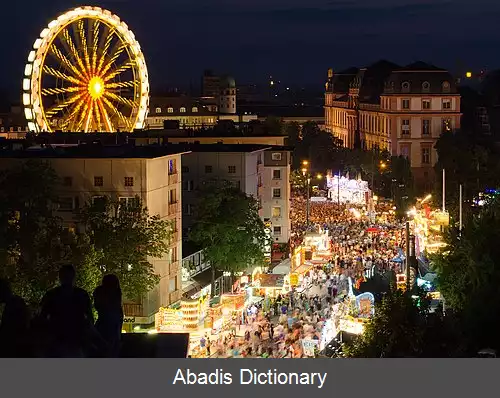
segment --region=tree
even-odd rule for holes
[[[156,258],[163,258],[169,251],[169,247],[174,227],[171,222],[162,220],[156,215],[149,215],[148,211],[137,197],[132,203],[120,203],[104,197],[103,200],[85,206],[80,215],[80,223],[84,228],[88,239],[81,244],[89,251],[82,262],[84,270],[88,271],[85,277],[95,280],[96,275],[95,270],[96,266],[101,274],[108,273],[116,274],[120,280],[124,296],[129,299],[137,299],[156,286],[159,281],[159,276],[155,272],[151,259]]]
[[[460,320],[460,325],[466,339],[466,343],[472,353],[485,347],[498,347],[498,335],[500,331],[500,302],[498,298],[498,287],[500,283],[500,265],[497,261],[500,257],[500,248],[498,244],[500,237],[500,201],[497,199],[487,206],[478,214],[473,216],[465,223],[461,233],[451,227],[446,236],[447,246],[445,250],[431,257],[431,261],[438,275],[438,286],[446,301],[446,306],[457,314]]]
[[[215,293],[215,279],[216,271],[226,271],[232,274],[243,270],[250,266],[260,265],[264,262],[263,252],[265,241],[264,225],[258,214],[258,204],[256,200],[238,189],[228,181],[220,181],[214,180],[205,182],[199,193],[199,200],[196,210],[196,221],[190,234],[190,239],[197,245],[202,248],[206,260],[210,261],[212,272],[212,297]]]
[[[419,307],[411,295],[399,290],[390,290],[383,298],[381,302],[375,306],[375,314],[366,326],[364,333],[344,348],[345,355],[349,357],[377,358],[382,357],[398,358],[407,357],[417,357],[421,354],[424,341],[425,319],[428,310],[428,306],[424,298],[420,299],[422,303]]]
[[[63,229],[61,219],[55,215],[58,203],[55,193],[59,181],[49,163],[36,160],[31,160],[17,164],[11,168],[3,171],[0,176],[0,240],[1,276],[10,280],[15,292],[25,298],[29,305],[36,307],[45,292],[57,283],[59,267],[71,261],[71,245],[73,238],[71,234]]]

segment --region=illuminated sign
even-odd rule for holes
[[[264,223],[265,228],[264,229],[265,234],[264,253],[266,263],[270,263],[271,262],[272,250],[272,224],[269,220]]]

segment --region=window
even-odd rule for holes
[[[171,189],[170,191],[169,189],[169,204],[173,204],[177,203],[176,191],[175,189]]]
[[[408,119],[403,119],[401,125],[401,134],[404,135],[410,135],[410,120]]]
[[[161,108],[160,107],[156,107],[155,111],[157,114],[161,113]]]
[[[408,109],[406,110],[410,109],[410,99],[402,99],[402,109]]]
[[[228,173],[232,174],[236,173],[236,166],[228,166]]]
[[[281,198],[281,189],[279,188],[273,188],[273,198]]]
[[[187,166],[181,166],[181,169],[182,173],[189,173],[189,167]]]
[[[422,135],[430,135],[430,122],[432,122],[428,119],[424,119],[423,121],[422,119]]]
[[[106,202],[106,198],[103,196],[93,196],[92,199],[92,204],[95,206],[100,207],[102,206],[103,208]]]
[[[451,100],[449,99],[443,99],[442,102],[442,108],[443,110],[447,110],[451,109]]]
[[[18,127],[17,130],[18,132],[22,132],[22,127]]]
[[[70,211],[74,210],[74,201],[73,197],[61,197],[58,202],[59,206],[59,211],[63,211],[62,212],[66,211]]]
[[[422,91],[425,92],[429,92],[430,88],[430,86],[429,82],[423,82],[422,85]]]
[[[273,226],[273,234],[276,235],[281,235],[281,226]]]
[[[280,153],[272,153],[271,159],[274,161],[281,161],[282,159],[282,154]]]
[[[235,187],[233,188],[239,189],[241,188],[241,184],[240,180],[235,180],[237,181],[233,181],[232,184]]]
[[[430,148],[422,148],[421,151],[421,163],[426,165],[431,163],[431,159],[430,158],[431,156],[430,152]]]
[[[210,165],[206,165],[205,168],[205,173],[208,174],[212,173],[213,169],[214,168]]]
[[[94,179],[94,186],[97,187],[103,187],[103,177],[101,176],[95,176]]]
[[[401,88],[402,86],[402,91],[405,92],[409,92],[410,90],[410,83],[408,82],[403,82]]]
[[[410,157],[410,146],[408,145],[402,145],[400,148],[400,152],[401,156],[402,156],[409,159]]]
[[[194,190],[194,181],[192,180],[186,180],[186,189],[187,191],[191,191]]]
[[[180,110],[181,113],[185,113],[186,112],[186,108],[185,107],[181,107]]]
[[[442,91],[446,93],[450,92],[450,83],[446,81],[442,83]]]
[[[281,179],[281,170],[277,169],[274,169],[273,172],[273,179],[277,179],[277,180]]]
[[[171,107],[168,107],[167,112],[169,113],[173,113],[174,111],[175,110]]]
[[[427,99],[423,99],[425,100],[422,100],[422,109],[427,110],[431,109],[431,100]]]
[[[281,207],[273,207],[272,210],[272,216],[273,218],[277,218],[281,217]]]
[[[443,133],[450,132],[451,130],[451,120],[449,119],[443,119],[442,122],[442,131]]]
[[[176,291],[177,289],[177,281],[175,277],[174,278],[170,278],[169,283],[169,293],[172,293]]]
[[[168,162],[168,174],[171,175],[175,174],[177,173],[176,166],[176,160],[174,159],[170,159]]]
[[[194,208],[193,204],[187,204],[186,207],[186,215],[192,215],[193,213]]]
[[[134,178],[132,177],[124,177],[124,183],[125,187],[133,187],[134,185]]]
[[[193,107],[192,110],[193,114],[194,113],[198,112],[198,108],[197,107]]]
[[[138,197],[119,197],[119,202],[120,206],[130,207],[134,208],[138,206],[140,202]]]
[[[63,186],[69,187],[72,186],[72,177],[68,176],[64,177],[63,178]]]

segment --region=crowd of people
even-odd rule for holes
[[[68,265],[61,268],[59,272],[59,285],[46,293],[41,302],[39,310],[33,317],[30,310],[23,299],[13,293],[10,284],[5,280],[0,280],[0,304],[4,305],[0,327],[0,357],[66,357],[70,358],[87,357],[115,357],[119,356],[123,317],[121,288],[117,277],[111,274],[104,276],[101,285],[95,289],[92,299],[86,291],[75,286],[76,273],[73,266]],[[94,323],[94,309],[97,314],[97,319]]]
[[[310,203],[309,225],[306,225],[306,199],[296,198],[292,200],[292,225],[293,235],[299,245],[308,230],[327,229],[329,233],[332,257],[326,265],[315,267],[307,272],[302,281],[300,292],[293,291],[270,302],[268,298],[247,308],[242,333],[234,333],[216,338],[211,342],[210,355],[221,357],[299,358],[311,355],[303,350],[303,340],[320,340],[327,320],[334,316],[334,305],[343,301],[349,294],[351,289],[358,289],[361,283],[376,274],[391,270],[397,273],[401,273],[401,263],[396,260],[404,244],[403,226],[395,219],[392,205],[385,203],[377,204],[378,219],[376,224],[363,209],[337,204],[330,201]],[[349,279],[353,286],[349,286]]]

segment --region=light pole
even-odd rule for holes
[[[306,227],[309,227],[310,213],[310,192],[312,176],[309,172],[309,161],[305,160],[301,162],[303,167],[302,170],[303,176],[306,177],[307,184],[306,185],[307,192],[306,197],[307,200],[306,205]],[[316,177],[318,179],[322,179],[323,176],[321,174],[317,174]]]

